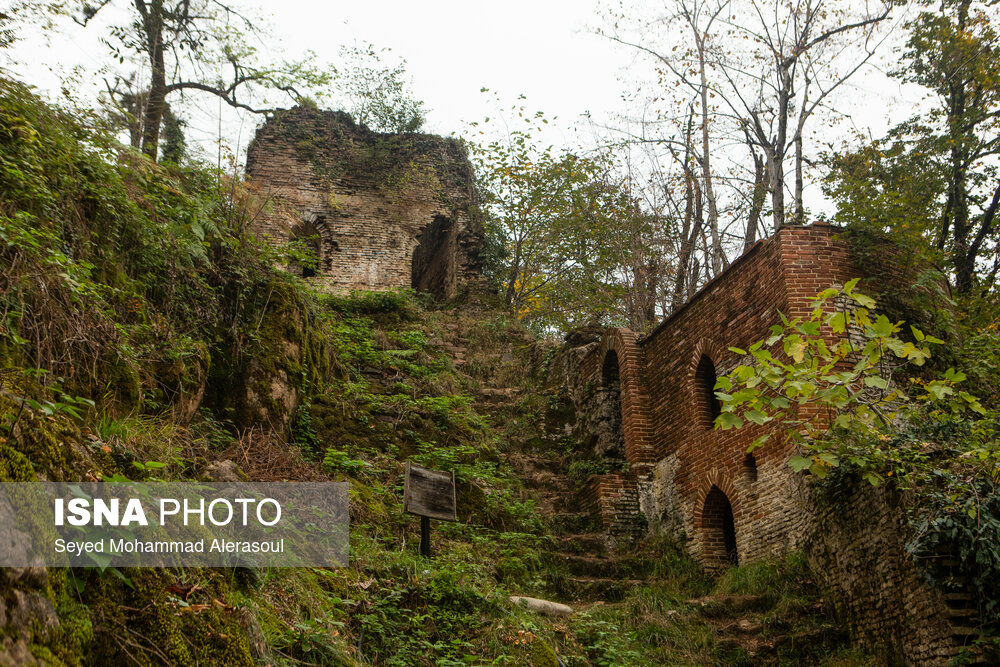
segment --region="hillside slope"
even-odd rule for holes
[[[546,372],[557,347],[520,328],[489,296],[464,295],[451,304],[433,304],[414,294],[367,293],[344,298],[314,293],[306,283],[273,268],[282,257],[247,234],[249,220],[265,205],[239,184],[204,170],[156,166],[113,142],[97,116],[48,108],[20,84],[0,79],[0,480],[348,480],[351,484],[351,566],[258,570],[5,569],[0,576],[0,664],[145,664],[498,665],[863,664],[828,618],[800,560],[735,568],[719,581],[709,580],[669,542],[654,539],[623,552],[609,550],[581,492],[592,456],[566,434],[567,404]],[[402,472],[405,460],[456,472],[459,522],[433,524],[434,559],[418,556],[418,522],[401,512]],[[540,616],[511,602],[511,594],[565,601],[576,610],[570,618]]]

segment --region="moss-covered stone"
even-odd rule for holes
[[[531,655],[531,667],[560,667],[557,657],[553,649],[543,641],[537,638],[532,642]]]
[[[121,572],[123,579],[112,575],[111,570],[90,579],[83,591],[83,600],[92,611],[95,635],[86,664],[119,664],[125,662],[146,664],[252,665],[253,661],[249,643],[237,611],[225,601],[231,596],[228,585],[223,577],[215,575],[209,570],[186,570],[183,575],[198,581],[201,591],[186,601],[170,593],[167,587],[177,584],[180,573],[168,570],[131,568]]]

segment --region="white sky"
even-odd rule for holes
[[[335,3],[310,0],[287,0],[260,3],[285,51],[272,50],[271,56],[292,58],[307,49],[314,50],[322,61],[337,64],[339,46],[368,41],[406,60],[416,96],[429,109],[426,131],[442,134],[460,133],[467,123],[496,115],[494,98],[479,91],[485,87],[498,92],[506,103],[524,93],[530,106],[567,122],[589,110],[598,118],[620,107],[618,74],[632,61],[632,55],[590,32],[586,26],[596,23],[597,0],[509,0],[503,3],[433,0],[423,2],[380,0],[358,3]],[[100,25],[87,31],[72,28],[73,38],[32,34],[15,45],[13,58],[22,61],[10,67],[27,81],[53,95],[58,95],[59,81],[74,65],[83,65],[92,71],[107,61],[107,49],[97,41]],[[88,76],[72,88],[83,99],[102,89],[101,77]],[[217,103],[202,100],[202,111],[212,112]],[[247,122],[253,124],[258,120],[250,116]]]
[[[557,144],[573,144],[571,124],[587,111],[599,122],[626,109],[621,95],[649,72],[648,66],[630,51],[594,34],[591,28],[600,25],[599,0],[508,0],[502,3],[449,0],[372,0],[356,3],[303,0],[260,1],[271,22],[275,38],[283,43],[288,53],[272,52],[274,58],[293,57],[310,48],[324,61],[336,63],[341,45],[368,41],[406,59],[416,95],[428,108],[427,130],[438,134],[463,133],[468,123],[498,114],[493,96],[479,92],[485,86],[497,92],[508,107],[520,93],[527,96],[527,107],[560,118],[545,140]],[[77,97],[87,100],[103,88],[102,78],[92,73],[107,60],[107,50],[98,40],[101,29],[72,30],[74,36],[29,34],[13,50],[14,72],[54,97],[59,95],[59,78],[79,64],[89,71],[70,85]],[[869,70],[854,78],[841,95],[838,107],[855,115],[853,123],[879,137],[888,125],[908,116],[921,91],[903,88],[877,71]],[[219,121],[219,101],[200,97],[197,106],[187,114],[191,122],[188,138],[200,142],[212,156],[220,124],[229,144],[244,150],[260,118],[249,114],[241,121],[225,108]],[[843,128],[828,128],[827,138],[835,142],[843,132]],[[811,198],[823,209],[815,188]]]

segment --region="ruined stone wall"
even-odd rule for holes
[[[910,534],[905,517],[906,497],[882,487],[876,488],[862,481],[838,498],[836,503],[818,501],[812,508],[812,519],[807,526],[806,555],[825,596],[836,608],[837,616],[848,623],[857,642],[884,658],[890,664],[902,662],[908,665],[928,666],[945,664],[976,636],[974,602],[967,593],[946,593],[927,584],[905,551],[906,536]]]
[[[807,497],[794,473],[784,464],[792,452],[778,444],[768,444],[748,456],[745,450],[762,431],[762,427],[725,431],[713,430],[715,377],[727,372],[741,361],[729,348],[745,348],[765,336],[770,326],[780,321],[779,311],[791,317],[808,315],[810,299],[823,289],[855,277],[846,246],[833,240],[834,229],[827,225],[782,229],[774,238],[758,243],[641,342],[628,330],[610,330],[582,363],[581,376],[600,387],[604,358],[615,350],[621,365],[621,396],[627,460],[640,482],[642,511],[653,525],[673,526],[689,538],[688,550],[708,568],[720,568],[737,559],[757,559],[799,547],[807,515]]]
[[[460,144],[455,140],[420,134],[388,135],[375,133],[355,124],[347,114],[300,107],[272,115],[260,129],[248,150],[247,179],[269,201],[254,222],[254,231],[276,245],[302,238],[319,255],[316,269],[291,264],[287,267],[331,291],[413,289],[430,292],[441,298],[452,297],[459,285],[478,282],[482,233],[477,219],[471,166]]]
[[[818,225],[783,229],[770,239],[758,243],[643,340],[623,329],[606,330],[599,342],[578,348],[579,390],[591,398],[592,418],[602,418],[598,402],[606,358],[614,351],[620,363],[622,419],[629,472],[591,477],[590,490],[605,526],[612,535],[626,533],[644,522],[630,521],[628,513],[638,508],[653,529],[684,537],[687,550],[708,570],[804,549],[822,588],[861,643],[883,654],[888,662],[921,665],[943,664],[972,637],[973,613],[969,596],[945,594],[924,582],[903,547],[908,530],[901,500],[883,489],[859,488],[834,503],[822,503],[805,477],[793,472],[786,462],[794,451],[777,438],[747,455],[746,450],[765,427],[715,431],[711,425],[717,409],[711,389],[715,379],[743,361],[730,347],[745,348],[766,336],[771,325],[781,322],[779,312],[791,318],[809,316],[814,295],[863,274],[834,227]]]

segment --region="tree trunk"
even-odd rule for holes
[[[801,130],[796,133],[794,140],[795,148],[795,188],[794,217],[793,224],[801,225],[805,223],[803,194],[804,187],[803,170],[803,142]]]
[[[147,40],[147,49],[151,74],[150,87],[143,116],[142,135],[142,152],[155,162],[157,157],[160,128],[165,107],[166,87],[166,76],[164,60],[163,27],[163,0],[152,0],[148,6],[141,0],[136,0],[136,5],[143,19]]]
[[[754,184],[751,196],[751,203],[748,218],[747,229],[744,242],[744,252],[750,248],[757,240],[757,233],[760,223],[760,219],[768,188],[769,174],[763,158],[754,151],[751,151],[754,162]]]
[[[948,121],[951,138],[950,153],[951,179],[949,200],[953,217],[951,223],[954,242],[952,251],[953,263],[956,274],[956,288],[959,293],[966,293],[970,291],[973,283],[976,258],[969,245],[970,225],[967,178],[968,144],[963,127],[965,120],[967,101],[967,93],[964,82],[957,76],[951,80],[948,103]],[[958,27],[960,33],[965,33],[968,15],[968,1],[959,6]]]
[[[710,265],[714,274],[718,274],[722,269],[723,255],[719,231],[717,204],[713,188],[713,182],[710,161],[710,149],[708,119],[708,89],[703,37],[696,36],[699,56],[702,139],[702,166],[704,185],[704,194],[708,209],[707,225],[711,238],[712,247],[709,254]]]

